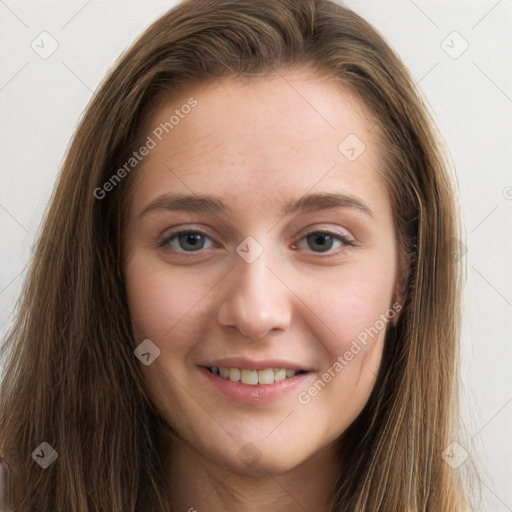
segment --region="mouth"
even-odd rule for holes
[[[211,373],[231,382],[244,384],[249,386],[268,385],[283,381],[308,372],[300,369],[295,370],[287,368],[269,368],[257,370],[255,369],[232,367],[224,367],[206,366],[205,369]]]
[[[199,365],[198,368],[205,379],[204,381],[209,387],[217,390],[225,397],[240,404],[253,406],[267,404],[290,395],[314,376],[315,372],[295,364],[277,360],[256,362],[238,358],[227,361],[217,361]]]

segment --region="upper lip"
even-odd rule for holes
[[[303,364],[283,359],[268,359],[256,360],[243,357],[225,357],[227,358],[211,359],[200,363],[197,365],[204,367],[221,367],[236,368],[258,370],[262,370],[270,368],[287,369],[298,371],[303,371],[308,372],[312,369]]]

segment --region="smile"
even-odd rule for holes
[[[301,370],[297,370],[281,368],[269,368],[260,370],[248,369],[243,369],[235,367],[207,367],[207,370],[214,374],[219,376],[224,379],[233,382],[241,382],[242,384],[253,385],[266,385],[275,383],[305,372]]]
[[[316,373],[308,370],[269,367],[257,370],[244,368],[232,367],[199,366],[198,368],[205,379],[205,383],[212,387],[229,399],[241,404],[254,406],[267,404],[284,397],[294,392],[298,392],[298,386],[303,387],[305,379],[313,379]]]

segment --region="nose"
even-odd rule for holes
[[[267,265],[266,250],[255,261],[249,263],[237,256],[233,269],[227,276],[228,281],[223,292],[222,301],[218,311],[218,322],[224,327],[238,330],[243,336],[252,340],[259,340],[273,330],[284,331],[289,327],[291,315],[291,292],[277,275],[277,271],[269,269]]]

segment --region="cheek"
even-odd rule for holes
[[[316,294],[315,310],[329,328],[331,335],[323,337],[322,343],[327,354],[327,358],[320,376],[333,383],[328,385],[332,393],[328,393],[331,400],[334,395],[344,403],[356,405],[366,399],[371,389],[378,371],[386,331],[396,313],[392,308],[394,273],[394,254],[391,250],[388,258],[381,252],[379,257],[341,269],[335,279],[323,282],[323,294]],[[313,301],[315,295],[310,295]]]
[[[383,259],[380,264],[368,265],[360,264],[341,269],[335,278],[327,280],[323,283],[323,294],[317,294],[316,306],[331,329],[334,333],[332,338],[333,344],[328,344],[338,350],[342,350],[347,342],[357,337],[359,333],[371,328],[390,309],[393,296],[394,268],[392,261],[388,267]],[[382,322],[378,322],[378,328],[382,330]]]
[[[131,319],[136,345],[149,338],[160,350],[160,355],[150,366],[142,366],[149,392],[153,400],[168,417],[176,421],[183,410],[180,383],[185,383],[188,376],[182,364],[189,354],[194,340],[202,338],[200,331],[204,326],[204,311],[209,298],[208,292],[215,283],[202,274],[201,278],[198,273],[178,271],[171,272],[168,266],[162,266],[161,262],[156,262],[142,251],[132,257],[125,269],[125,279]]]
[[[170,337],[176,340],[177,344],[173,347],[179,350],[179,340],[193,339],[194,334],[201,324],[195,321],[208,298],[207,292],[212,286],[206,276],[200,277],[189,272],[169,272],[169,269],[152,268],[144,263],[143,258],[134,257],[127,268],[126,275],[126,285],[132,322],[135,334],[137,340],[147,338],[158,344]],[[180,336],[172,336],[178,332]]]

